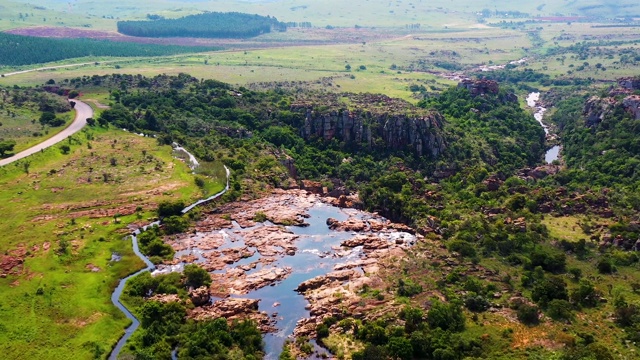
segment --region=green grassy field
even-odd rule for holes
[[[551,2],[539,0],[523,3],[516,3],[505,0],[483,0],[475,1],[463,0],[451,1],[443,0],[425,1],[397,0],[386,2],[367,0],[342,1],[334,0],[320,2],[291,0],[277,1],[246,1],[238,0],[228,1],[218,0],[203,2],[186,2],[175,0],[165,0],[132,4],[130,1],[120,0],[101,2],[90,0],[81,0],[71,3],[48,0],[38,2],[39,6],[52,10],[27,10],[34,12],[34,17],[39,18],[47,14],[58,14],[59,19],[47,20],[53,22],[89,24],[96,28],[108,28],[112,26],[102,18],[141,19],[151,13],[169,17],[178,17],[203,11],[236,11],[275,16],[282,21],[308,21],[317,26],[331,25],[336,26],[385,26],[404,27],[408,24],[420,23],[425,27],[466,27],[476,24],[477,13],[485,9],[494,12],[518,11],[535,16],[554,16],[558,14],[570,14],[612,17],[640,13],[640,4],[634,1],[594,0]],[[14,0],[5,6],[7,13],[3,18],[13,19],[20,27],[19,12],[25,12],[24,8],[35,7],[26,0]],[[92,14],[87,18],[67,19],[68,15],[79,14]],[[3,19],[5,26],[13,25],[10,21]]]
[[[141,262],[132,252],[125,225],[152,217],[157,202],[167,199],[192,200],[201,196],[185,163],[173,158],[170,146],[159,147],[154,139],[145,138],[118,130],[90,129],[74,135],[71,154],[63,155],[56,146],[17,163],[0,168],[0,210],[4,215],[0,230],[3,234],[0,250],[4,255],[24,259],[24,264],[13,269],[9,276],[0,278],[0,350],[7,359],[86,359],[107,355],[129,322],[110,302],[111,291],[117,284],[118,279],[143,266]],[[110,261],[113,253],[122,255],[121,261]]]
[[[65,114],[60,114],[59,117],[65,120],[65,125],[52,128],[47,126],[43,126],[37,121],[42,113],[33,108],[28,106],[14,107],[7,106],[0,114],[0,122],[2,125],[0,128],[0,138],[15,140],[16,144],[13,153],[17,153],[41,142],[53,136],[62,130],[72,122],[75,115],[73,111]]]

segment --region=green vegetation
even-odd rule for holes
[[[246,359],[258,359],[262,357],[262,337],[255,324],[248,321],[228,323],[222,318],[199,321],[187,318],[187,289],[211,284],[211,277],[206,271],[196,265],[192,264],[185,267],[183,274],[175,273],[153,276],[145,272],[127,282],[125,292],[126,296],[125,300],[141,320],[141,329],[137,331],[128,343],[126,351],[131,353],[137,358],[171,358],[172,349],[179,347],[178,357],[186,359],[215,358],[232,354],[237,358]],[[161,301],[146,298],[152,295],[157,296],[165,296],[170,294],[177,295],[177,300]]]
[[[58,39],[24,36],[0,33],[0,46],[5,50],[0,53],[0,64],[13,66],[35,64],[51,62],[67,59],[91,56],[128,57],[161,56],[218,50],[218,48],[210,47],[205,47],[166,45],[157,45],[87,39]]]
[[[271,32],[272,28],[280,30],[286,30],[286,26],[274,18],[235,12],[227,13],[212,12],[183,17],[176,19],[160,19],[148,21],[121,21],[117,22],[118,32],[126,35],[142,37],[187,37],[210,38],[243,38],[252,37]]]
[[[199,214],[181,215],[183,206],[201,195],[216,193],[223,185],[222,163],[232,169],[231,188],[222,201],[247,200],[281,187],[296,185],[284,163],[294,165],[299,178],[317,180],[331,189],[359,194],[363,207],[414,228],[423,238],[380,272],[381,285],[361,289],[367,320],[341,310],[316,328],[317,340],[340,358],[365,359],[592,359],[635,358],[640,340],[640,283],[636,242],[639,236],[638,120],[623,103],[628,93],[603,90],[614,77],[636,75],[640,54],[634,11],[638,4],[602,4],[596,1],[518,4],[506,1],[411,2],[329,1],[292,7],[290,2],[206,2],[194,7],[172,0],[141,4],[117,0],[90,6],[91,16],[67,16],[77,5],[46,0],[34,7],[13,1],[3,4],[1,29],[38,25],[94,27],[114,31],[117,22],[142,36],[251,36],[249,41],[230,40],[234,51],[190,55],[212,48],[165,47],[82,40],[41,39],[0,34],[8,50],[1,60],[3,74],[23,69],[14,66],[54,61],[91,56],[91,67],[69,67],[2,77],[0,116],[0,157],[40,141],[68,120],[62,96],[89,98],[111,107],[97,114],[89,129],[58,146],[0,170],[0,212],[5,213],[1,260],[22,260],[0,283],[0,349],[8,358],[104,358],[127,322],[107,301],[116,280],[141,266],[122,237],[124,224],[162,219],[163,223],[140,234],[140,249],[158,263],[175,255],[162,238],[185,230]],[[144,323],[123,356],[165,359],[177,345],[180,358],[222,357],[251,359],[262,357],[260,337],[252,323],[229,323],[221,319],[197,322],[188,319],[188,288],[210,285],[206,270],[188,266],[183,275],[139,276],[128,285],[126,301]],[[444,116],[430,135],[443,138],[443,150],[418,157],[414,147],[388,143],[383,116],[429,117]],[[371,128],[371,144],[303,133],[307,108],[318,114],[366,113],[363,125]],[[563,146],[561,159],[552,166],[536,170],[548,145],[541,129],[517,99],[530,90],[543,92],[548,119]],[[473,96],[468,90],[451,88],[452,71],[500,82],[500,92]],[[207,30],[200,20],[209,17],[243,18],[243,14],[200,13],[204,10],[257,12],[258,26],[247,21]],[[203,164],[194,177],[182,162],[172,159],[168,145],[175,141],[190,149]],[[288,344],[282,359],[314,352],[307,336]],[[404,98],[408,103],[373,94],[364,105],[354,93],[366,92]],[[155,136],[157,141],[111,130],[110,126]],[[163,304],[146,296],[175,294],[179,300]],[[595,108],[594,117],[584,114],[586,101],[596,96]],[[273,15],[299,28],[284,31]],[[175,27],[185,22],[194,25],[189,33]],[[589,18],[561,18],[568,13],[594,16]],[[33,89],[10,87],[15,84],[39,85]],[[253,220],[266,221],[266,214],[258,212]],[[110,258],[114,251],[124,256],[119,262]]]
[[[46,139],[59,131],[61,126],[70,122],[73,116],[69,112],[72,108],[63,96],[65,92],[61,92],[54,84],[48,84],[43,88],[38,89],[17,87],[11,88],[0,88],[0,142],[6,146],[0,148],[0,156],[11,151],[18,152]],[[13,143],[14,147],[10,149],[8,145]]]
[[[118,130],[91,128],[74,135],[66,144],[70,146],[69,155],[63,155],[56,146],[0,169],[0,212],[5,215],[0,227],[4,236],[0,245],[2,269],[0,300],[0,348],[5,358],[23,357],[45,359],[76,358],[88,359],[105,358],[128,324],[128,320],[110,301],[111,293],[120,279],[144,265],[133,253],[127,235],[126,224],[155,216],[155,203],[168,200],[190,201],[200,196],[188,168],[172,158],[170,146],[159,146],[154,139],[144,138]],[[109,159],[118,158],[118,166],[110,166]],[[121,214],[115,219],[108,212]],[[127,209],[141,209],[132,213]]]

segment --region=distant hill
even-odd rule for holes
[[[255,15],[235,12],[224,13],[216,12],[210,12],[202,14],[191,15],[175,19],[162,19],[143,21],[121,21],[117,23],[118,32],[126,35],[142,37],[187,37],[210,38],[246,38],[268,33],[275,29],[282,31],[286,30],[286,25],[278,21],[275,17]]]

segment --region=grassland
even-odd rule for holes
[[[554,16],[558,14],[575,14],[583,16],[599,16],[614,17],[640,13],[640,4],[631,0],[618,1],[612,0],[592,0],[553,2],[539,0],[523,3],[516,3],[506,0],[481,0],[477,1],[461,0],[454,1],[442,0],[427,1],[405,0],[397,0],[386,2],[367,0],[342,1],[338,0],[330,0],[321,2],[292,0],[276,1],[218,0],[203,2],[187,2],[176,0],[164,0],[132,4],[128,1],[122,0],[99,2],[88,0],[81,0],[71,3],[47,0],[37,3],[50,10],[41,10],[43,14],[47,12],[67,15],[79,13],[90,14],[88,19],[79,19],[75,21],[93,24],[94,27],[110,27],[102,22],[95,24],[90,20],[98,20],[103,18],[142,19],[149,13],[170,17],[178,17],[203,11],[236,11],[275,16],[282,21],[310,21],[316,26],[352,26],[356,25],[384,27],[389,26],[398,26],[403,27],[408,24],[420,23],[426,27],[458,27],[473,26],[476,22],[476,14],[484,9],[501,12],[516,11],[527,13],[533,16]],[[8,12],[6,18],[18,19],[17,15],[30,0],[14,0],[6,5]]]
[[[386,36],[378,40],[341,44],[275,47],[262,49],[226,51],[187,55],[152,58],[120,59],[93,58],[98,64],[86,65],[19,74],[0,79],[0,85],[18,84],[35,86],[51,79],[60,81],[90,74],[134,73],[152,76],[160,73],[175,74],[186,72],[200,78],[211,78],[243,86],[254,83],[269,82],[294,82],[301,81],[313,84],[329,77],[332,87],[320,85],[324,90],[360,92],[380,92],[393,96],[411,99],[411,94],[408,89],[411,84],[422,82],[433,84],[439,88],[454,83],[430,73],[391,70],[409,68],[416,59],[432,62],[443,60],[462,63],[463,67],[493,63],[504,63],[521,58],[525,53],[520,44],[528,44],[528,38],[520,32],[500,29],[473,29],[454,33],[440,32],[416,35],[402,35]],[[316,35],[323,39],[331,36],[324,31],[319,31],[309,35]],[[74,61],[64,61],[47,65],[67,65]],[[91,59],[75,59],[79,63],[85,64]],[[446,71],[433,66],[432,70],[436,73]],[[351,66],[351,72],[344,69],[347,64]],[[447,49],[446,54],[439,49]],[[360,66],[364,66],[366,70],[360,70]]]
[[[7,107],[4,111],[0,113],[0,122],[2,125],[0,128],[0,138],[7,139],[11,139],[16,141],[16,145],[13,153],[17,153],[41,142],[55,135],[71,123],[73,119],[73,112],[58,116],[65,120],[65,125],[59,127],[51,128],[43,126],[37,121],[41,113],[29,107],[14,107],[10,109]],[[7,114],[10,110],[11,114]]]
[[[8,259],[20,259],[25,262],[8,271],[9,275],[0,279],[0,349],[5,359],[56,359],[66,358],[83,359],[105,356],[129,322],[110,302],[110,295],[119,278],[142,267],[142,263],[132,252],[130,242],[124,236],[128,231],[124,225],[144,221],[152,215],[158,201],[169,199],[183,199],[187,201],[200,196],[187,165],[172,157],[170,146],[158,146],[155,140],[116,130],[90,129],[74,135],[71,154],[63,155],[57,146],[27,159],[0,169],[0,211],[4,217],[0,227],[3,237],[0,248],[3,267]],[[119,254],[122,260],[112,261],[112,254]]]

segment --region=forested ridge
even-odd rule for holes
[[[556,110],[550,120],[557,125],[562,139],[564,160],[569,168],[559,174],[558,179],[561,184],[575,188],[587,186],[615,188],[626,193],[619,199],[633,209],[640,209],[640,196],[638,192],[640,185],[640,123],[624,106],[624,96],[609,97],[606,93],[598,94],[573,94],[565,93],[555,105]],[[592,122],[587,118],[593,114],[602,116]],[[605,109],[601,106],[607,101],[613,101]]]
[[[255,15],[235,12],[224,13],[218,12],[209,12],[201,14],[190,15],[176,19],[161,19],[145,21],[121,21],[117,23],[118,32],[127,35],[141,37],[186,37],[209,38],[244,38],[257,36],[261,34],[268,33],[275,29],[282,31],[286,30],[286,25],[278,21],[275,17]]]
[[[450,145],[439,158],[419,157],[413,151],[378,148],[374,153],[348,142],[328,141],[312,138],[305,142],[301,135],[305,113],[291,109],[291,103],[300,100],[285,92],[255,92],[244,89],[234,90],[229,85],[211,80],[199,81],[184,74],[176,78],[162,80],[166,90],[140,89],[133,91],[141,81],[145,84],[159,83],[159,79],[144,79],[128,78],[134,88],[125,92],[117,91],[118,105],[103,113],[102,121],[134,131],[160,131],[167,142],[190,143],[199,158],[226,162],[241,175],[245,165],[241,162],[216,156],[214,148],[205,144],[223,143],[250,144],[260,139],[283,150],[295,159],[295,165],[300,177],[321,180],[338,179],[354,190],[363,185],[366,191],[374,191],[365,198],[372,210],[377,210],[394,219],[413,223],[427,214],[418,214],[413,200],[404,201],[395,185],[390,193],[386,186],[368,187],[400,158],[402,163],[436,180],[434,173],[468,175],[470,171],[485,175],[491,172],[512,173],[517,169],[535,164],[542,157],[544,137],[543,131],[531,116],[518,107],[504,101],[505,93],[474,98],[466,90],[453,88],[444,92],[441,96],[428,102],[422,102],[420,106],[437,110],[444,114],[447,120],[443,128],[446,143]],[[305,95],[308,102],[317,99],[316,109],[321,111],[325,103],[321,94],[310,94]],[[407,104],[406,113],[416,111]],[[351,162],[344,162],[343,158],[352,158]],[[373,143],[383,142],[380,138]]]
[[[0,65],[17,66],[44,63],[80,57],[101,57],[105,56],[116,57],[161,56],[217,50],[220,48],[185,46],[144,44],[88,39],[57,39],[25,36],[0,33]]]

